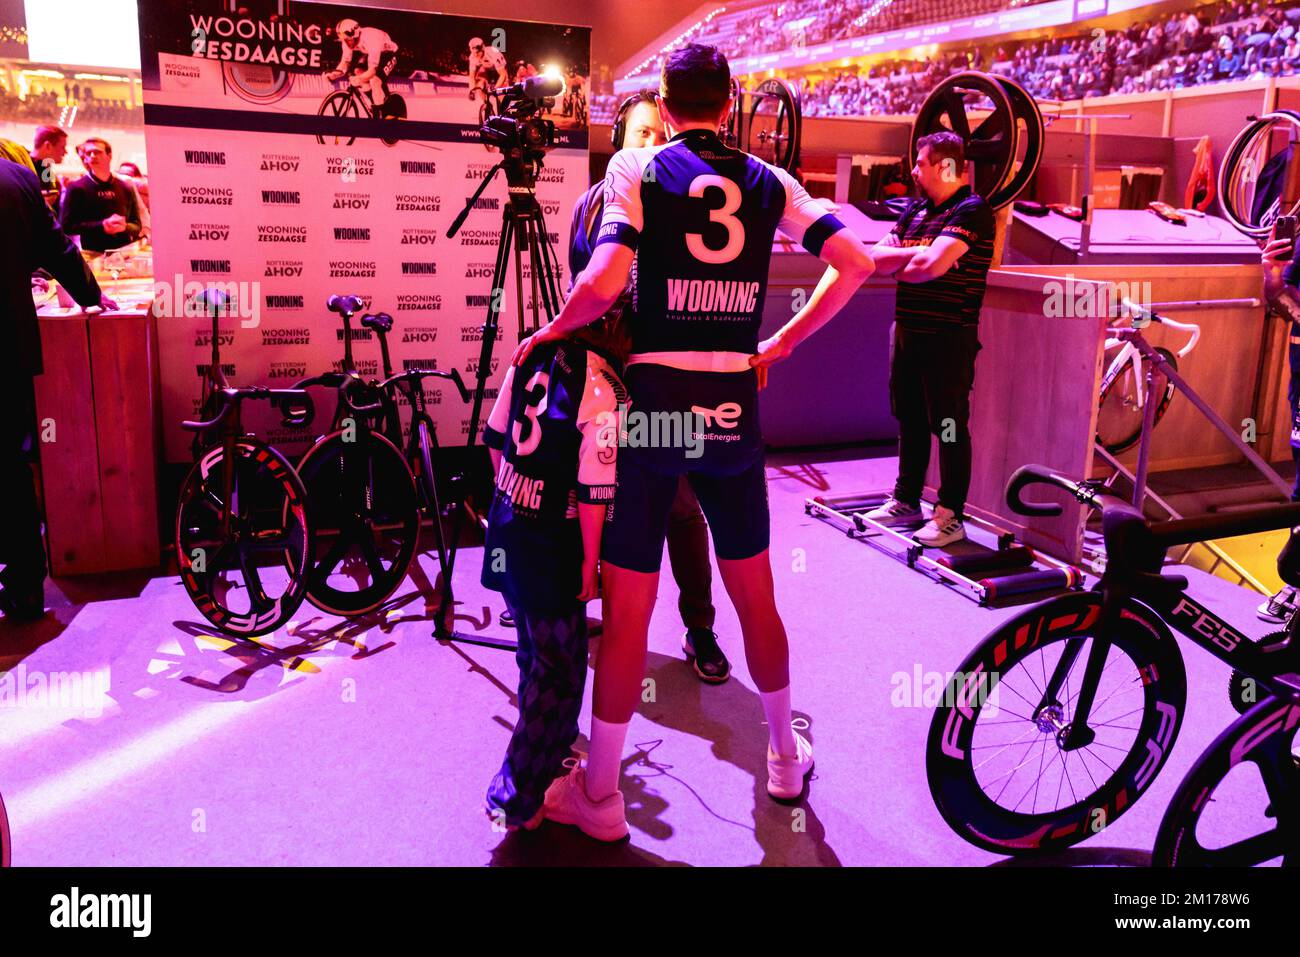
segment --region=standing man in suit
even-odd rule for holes
[[[117,308],[112,301],[104,297],[76,247],[58,226],[42,195],[42,184],[31,170],[11,162],[0,162],[0,277],[0,348],[8,361],[0,379],[0,515],[0,613],[10,620],[33,620],[44,615],[44,582],[47,570],[33,478],[29,465],[37,451],[33,378],[43,372],[39,328],[29,279],[39,267],[48,270],[83,307]]]

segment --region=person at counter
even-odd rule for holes
[[[59,190],[54,171],[54,167],[63,161],[67,151],[67,133],[58,126],[41,126],[35,131],[34,146],[30,154],[48,203],[57,204]]]
[[[979,349],[978,324],[992,259],[995,229],[992,208],[966,183],[964,145],[959,135],[946,131],[919,138],[912,176],[922,194],[907,207],[892,231],[871,250],[879,273],[898,279],[891,357],[890,390],[891,410],[900,424],[898,477],[891,498],[866,516],[889,525],[920,521],[920,499],[931,454],[931,434],[938,436],[940,484],[934,515],[913,537],[924,546],[939,547],[966,537],[962,517],[971,477],[970,393],[973,387],[975,360]]]
[[[134,188],[111,172],[112,152],[110,144],[101,138],[91,138],[78,146],[77,151],[87,171],[84,176],[68,184],[63,193],[60,209],[60,219],[64,233],[79,236],[82,249],[101,252],[122,247],[138,239],[142,229],[142,219]]]
[[[59,227],[44,200],[40,182],[32,171],[14,163],[0,163],[0,236],[0,347],[9,363],[0,382],[0,498],[0,613],[8,620],[33,620],[44,615],[44,581],[47,569],[33,477],[29,465],[37,450],[33,378],[43,372],[39,327],[31,290],[30,275],[39,268],[46,268],[82,306],[116,310],[116,305],[103,295],[77,249]]]

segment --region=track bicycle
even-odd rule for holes
[[[1300,644],[1292,640],[1298,623],[1293,619],[1282,636],[1255,642],[1187,594],[1186,577],[1159,573],[1168,547],[1300,525],[1300,504],[1294,503],[1152,524],[1127,501],[1034,464],[1019,468],[1007,485],[1007,502],[1019,515],[1060,515],[1060,504],[1025,502],[1020,495],[1029,484],[1050,484],[1100,513],[1109,562],[1093,591],[1065,595],[1036,605],[995,629],[962,661],[933,717],[927,741],[927,776],[936,805],[948,826],[970,843],[991,851],[1020,855],[1058,851],[1084,840],[1114,822],[1144,794],[1167,759],[1181,726],[1186,702],[1186,677],[1175,629],[1249,679],[1259,698],[1300,690]],[[1297,558],[1281,569],[1284,580],[1300,582],[1300,542],[1290,550]]]
[[[389,314],[363,315],[359,322],[379,339],[384,380],[365,382],[358,373],[353,356],[351,318],[363,307],[359,296],[333,296],[327,307],[341,316],[344,354],[340,369],[296,383],[296,388],[328,387],[336,390],[338,401],[330,432],[317,439],[298,464],[317,525],[308,600],[325,612],[346,616],[363,614],[383,605],[400,585],[419,547],[421,511],[432,521],[440,567],[446,567],[447,556],[437,478],[432,459],[437,448],[436,429],[426,410],[425,379],[445,378],[454,384],[464,402],[470,396],[457,370],[446,371],[417,367],[394,374],[386,336],[394,324]],[[409,428],[404,437],[399,405],[402,401],[411,408]]]
[[[438,474],[433,465],[434,454],[438,447],[435,425],[427,412],[424,379],[443,378],[455,386],[462,401],[468,403],[472,397],[456,368],[446,371],[430,368],[416,367],[394,374],[387,338],[393,327],[393,319],[388,313],[362,316],[361,325],[374,333],[379,341],[384,379],[377,386],[386,395],[384,433],[395,446],[404,448],[406,459],[417,483],[424,515],[432,522],[440,568],[446,569],[447,552],[442,523],[444,512],[440,502]],[[397,408],[404,403],[410,410],[409,424],[404,431]]]
[[[337,403],[329,432],[318,437],[297,463],[317,527],[310,563],[308,600],[324,612],[344,616],[363,614],[383,604],[399,586],[414,555],[419,533],[419,493],[405,457],[383,430],[397,414],[384,390],[359,376],[353,355],[352,317],[364,307],[359,296],[331,295],[326,306],[341,318],[344,353],[340,368],[296,383],[295,389],[330,388],[336,391]]]

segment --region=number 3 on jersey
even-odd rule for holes
[[[710,248],[705,242],[701,233],[686,233],[687,250],[699,261],[712,264],[721,264],[733,261],[743,250],[745,239],[743,223],[733,214],[741,207],[742,195],[739,185],[731,179],[715,174],[702,174],[695,177],[690,184],[689,193],[690,197],[702,197],[710,186],[722,189],[725,197],[723,207],[709,211],[710,221],[724,226],[727,233],[727,243],[720,249]]]
[[[521,410],[521,417],[515,421],[512,436],[517,456],[526,456],[536,450],[541,440],[542,434],[538,418],[546,410],[549,381],[549,372],[539,369],[529,380],[524,390],[525,402]]]

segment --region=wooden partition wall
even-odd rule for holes
[[[1159,312],[1161,303],[1260,297],[1260,270],[1244,266],[1206,266],[1158,269],[1142,266],[1057,267],[993,269],[981,318],[981,342],[972,397],[973,473],[967,511],[1015,532],[1025,543],[1072,562],[1080,559],[1084,511],[1064,494],[1043,488],[1030,498],[1068,503],[1059,518],[1029,518],[1012,513],[1005,503],[1005,483],[1018,466],[1036,462],[1077,478],[1093,475],[1098,394],[1104,366],[1105,315],[1049,315],[1048,296],[1070,287],[1077,294],[1088,285],[1094,300],[1110,284],[1150,282],[1151,301]],[[1290,426],[1285,406],[1285,351],[1278,352],[1279,322],[1266,327],[1263,306],[1211,306],[1170,312],[1171,317],[1202,325],[1201,342],[1178,367],[1193,388],[1230,424],[1254,419],[1258,447],[1267,459],[1285,458]],[[1152,437],[1152,472],[1240,461],[1240,453],[1186,401],[1176,399]],[[1175,352],[1186,337],[1149,326],[1146,338]],[[937,453],[932,458],[926,497],[938,492]],[[1137,453],[1130,453],[1122,460],[1131,465]]]

